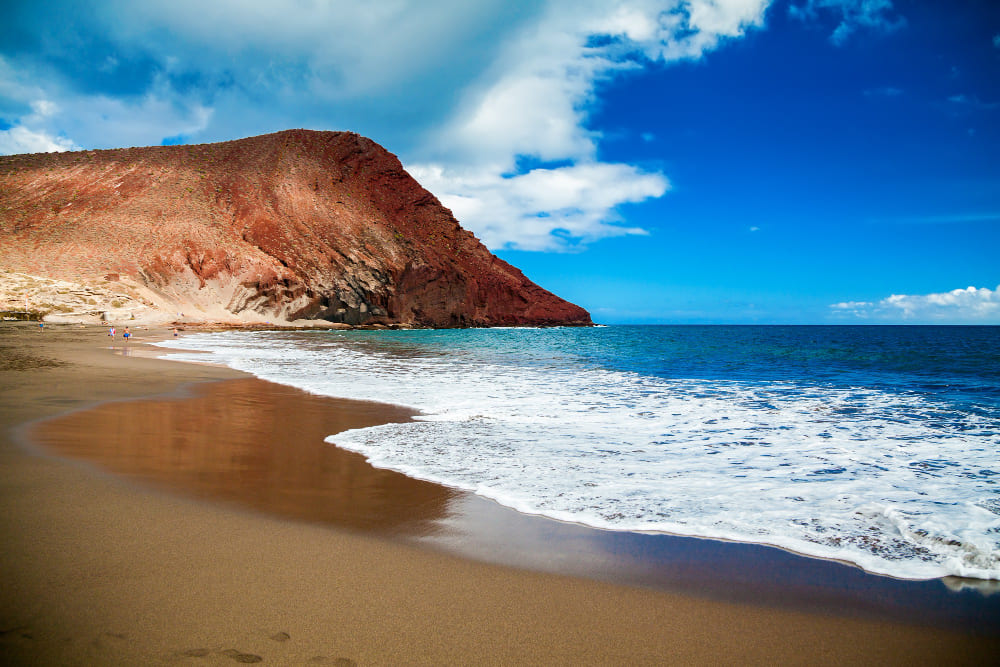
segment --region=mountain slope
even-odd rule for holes
[[[0,157],[0,269],[77,282],[119,278],[137,283],[161,311],[196,308],[207,319],[219,319],[219,314],[270,320],[320,319],[345,323],[445,327],[468,326],[590,324],[589,314],[532,283],[518,270],[493,255],[404,170],[396,157],[371,140],[349,133],[291,130],[278,133],[214,144],[25,155]]]

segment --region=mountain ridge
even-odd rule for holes
[[[532,283],[519,270],[493,255],[401,167],[398,158],[370,139],[348,132],[290,130],[220,143],[6,156],[0,157],[0,269],[74,282],[121,281],[139,289],[153,309],[201,320],[290,321],[306,319],[348,325],[442,327],[591,324],[589,313]]]

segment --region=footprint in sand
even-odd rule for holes
[[[273,640],[279,642],[284,642],[290,640],[290,635],[286,632],[278,632],[269,638]]]
[[[33,638],[27,626],[20,626],[7,629],[0,629],[0,639],[4,639],[11,636],[18,636],[22,638],[30,639]]]
[[[230,649],[222,652],[222,653],[230,657],[237,662],[244,663],[253,663],[262,662],[263,658],[258,655],[246,653],[243,653],[234,649]]]

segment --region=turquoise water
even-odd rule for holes
[[[373,464],[476,493],[521,511],[611,530],[673,533],[775,545],[809,555],[852,562],[872,572],[914,579],[954,576],[1000,579],[1000,327],[613,326],[592,328],[313,332],[232,332],[188,336],[169,345],[209,351],[217,361],[320,394],[414,406],[425,415],[416,422],[331,434],[330,442],[363,453]]]

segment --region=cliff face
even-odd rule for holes
[[[520,271],[491,254],[470,232],[463,230],[448,209],[407,174],[396,157],[372,141],[351,133],[294,130],[217,144],[25,155],[0,157],[0,269],[78,282],[91,281],[114,274],[146,286],[159,307],[170,310],[189,303],[207,313],[220,307],[234,315],[251,313],[273,320],[320,319],[351,324],[393,324],[440,327],[523,325],[590,324],[589,313],[532,283]]]

